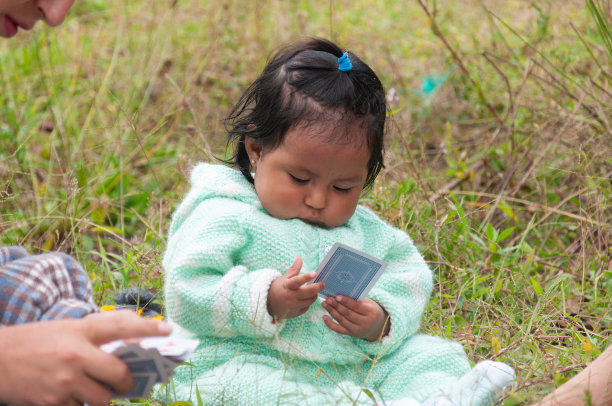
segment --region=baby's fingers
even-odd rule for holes
[[[348,329],[334,321],[328,316],[323,316],[324,323],[328,326],[327,327],[339,334],[350,335],[350,331]]]
[[[317,284],[305,285],[301,286],[300,288],[294,291],[295,296],[294,296],[297,300],[304,301],[308,301],[311,303],[317,299],[319,292],[323,289],[324,285],[323,283],[315,283]]]
[[[368,301],[372,301],[370,299],[356,300],[346,296],[339,295],[332,299],[332,304],[334,301],[338,303],[338,306],[343,306],[360,315],[366,315],[369,311],[369,307]]]
[[[312,280],[316,277],[316,272],[311,272],[300,275],[294,276],[288,279],[285,285],[287,289],[295,290],[299,289],[301,286],[308,282]]]
[[[288,278],[292,278],[298,275],[301,269],[303,263],[301,257],[297,256],[294,262],[284,275],[284,276]]]
[[[337,322],[344,327],[351,331],[357,326],[359,320],[356,318],[356,314],[346,307],[341,304],[337,302],[332,298],[328,298],[321,304],[328,312],[333,318]]]
[[[339,314],[353,323],[358,324],[362,321],[364,315],[358,311],[356,311],[355,307],[359,308],[360,302],[343,296],[337,296],[336,298],[332,297],[328,297],[325,301],[326,309],[332,309]]]

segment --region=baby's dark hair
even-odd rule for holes
[[[371,153],[365,187],[370,186],[383,167],[383,138],[385,130],[386,104],[384,89],[379,79],[369,66],[352,53],[346,52],[353,68],[348,71],[339,70],[338,58],[342,56],[344,51],[330,40],[311,38],[282,49],[273,56],[260,75],[241,97],[225,121],[225,127],[229,137],[228,144],[233,144],[233,155],[227,162],[240,170],[249,181],[253,184],[252,169],[245,146],[245,137],[251,137],[266,149],[276,148],[281,144],[287,131],[297,127],[315,127],[323,120],[340,122],[346,126],[361,125],[366,131],[366,143]],[[352,142],[350,132],[338,131],[333,134],[342,139],[330,139],[330,142]]]

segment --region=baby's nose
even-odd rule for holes
[[[311,189],[307,195],[305,200],[305,204],[311,208],[319,210],[324,208],[326,204],[327,193],[321,188],[316,187]]]

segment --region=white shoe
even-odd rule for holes
[[[386,402],[385,401],[384,406],[463,406],[488,405],[492,403],[504,393],[514,387],[515,374],[512,368],[506,364],[489,360],[485,360],[480,362],[446,390],[441,393],[432,396],[421,403],[411,398],[407,398]]]

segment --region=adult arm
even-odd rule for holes
[[[612,345],[611,345],[583,370],[543,399],[535,406],[551,406],[555,405],[572,406],[581,406],[586,404],[599,405],[608,405],[612,404]],[[588,396],[591,402],[586,402]]]
[[[93,406],[108,404],[111,398],[111,391],[103,384],[108,384],[118,393],[125,393],[131,389],[133,382],[129,369],[119,358],[101,351],[99,345],[118,339],[166,335],[170,333],[171,327],[166,323],[143,318],[130,311],[121,311],[96,314],[80,319],[38,322],[0,328],[0,401],[18,406],[25,405],[67,405],[88,403]]]

